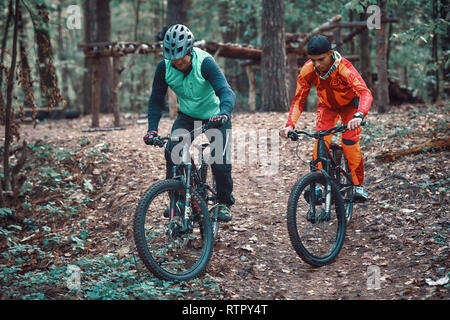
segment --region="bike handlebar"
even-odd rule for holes
[[[347,129],[347,125],[346,124],[342,125],[336,126],[327,130],[319,131],[320,132],[311,133],[304,131],[295,130],[289,131],[288,136],[292,141],[297,141],[299,137],[299,134],[303,134],[308,136],[312,138],[318,139],[325,136],[332,134],[341,133],[345,132]],[[363,126],[367,123],[363,120],[360,125]]]
[[[207,123],[195,128],[187,134],[179,136],[173,136],[159,137],[155,138],[154,143],[154,145],[161,147],[163,147],[169,140],[173,142],[180,142],[185,138],[192,135],[194,133],[201,130],[201,133],[204,133],[209,127],[208,123]]]

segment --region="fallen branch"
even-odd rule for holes
[[[107,131],[124,130],[124,128],[120,127],[111,127],[109,128],[97,128],[83,129],[82,132],[92,132]]]
[[[436,139],[429,140],[417,146],[411,148],[399,150],[394,150],[382,153],[376,157],[377,160],[384,161],[394,161],[404,156],[415,154],[430,152],[430,151],[445,150],[450,149],[450,136],[447,137]]]
[[[317,27],[307,34],[302,40],[300,44],[300,47],[304,47],[312,37],[319,34],[324,32],[325,31],[330,30],[336,28],[336,23],[337,23],[342,19],[342,15],[336,15],[331,19],[327,22]]]

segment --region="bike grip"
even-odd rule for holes
[[[366,125],[366,121],[364,118],[360,124],[361,126],[365,126]]]
[[[177,136],[173,137],[171,135],[170,140],[173,142],[180,142],[182,141],[182,137],[181,136]]]
[[[299,137],[297,133],[294,131],[289,131],[288,134],[288,138],[289,138],[293,141],[297,141]]]

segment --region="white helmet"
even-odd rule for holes
[[[170,27],[165,34],[163,44],[163,55],[164,59],[171,60],[176,60],[182,58],[186,55],[192,50],[194,42],[194,37],[191,31],[185,26],[181,24],[177,24]]]

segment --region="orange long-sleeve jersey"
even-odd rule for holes
[[[337,69],[326,79],[321,79],[315,70],[312,61],[308,60],[303,66],[300,71],[297,80],[297,84],[296,93],[291,104],[290,112],[286,126],[290,126],[294,127],[302,112],[312,84],[316,87],[318,96],[318,105],[322,105],[329,108],[336,109],[350,104],[355,97],[359,97],[359,103],[358,110],[366,116],[371,106],[373,99],[372,95],[361,76],[350,61],[342,57]]]

